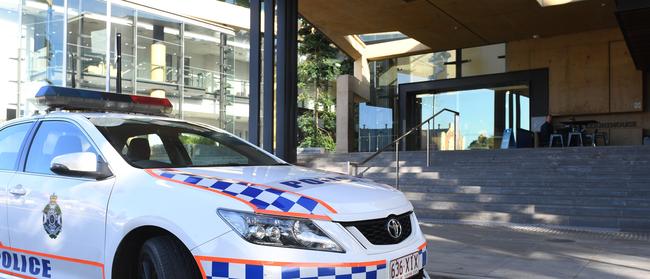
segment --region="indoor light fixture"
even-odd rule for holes
[[[582,1],[584,0],[537,0],[537,1],[542,7],[546,7],[550,6],[566,4],[574,2]]]

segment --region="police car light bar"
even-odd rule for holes
[[[40,89],[36,95],[39,104],[47,106],[49,110],[60,109],[90,111],[122,112],[129,113],[137,113],[155,115],[166,115],[171,113],[173,107],[170,101],[165,98],[159,98],[122,94],[110,93],[81,89],[70,88],[54,86],[45,86]]]

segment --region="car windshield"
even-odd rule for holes
[[[139,168],[174,168],[197,167],[240,166],[254,166],[285,165],[286,163],[279,161],[241,140],[229,134],[184,122],[160,119],[135,118],[131,119],[99,117],[89,119],[99,130],[128,163]]]

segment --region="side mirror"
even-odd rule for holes
[[[93,178],[99,180],[112,176],[112,173],[108,169],[106,163],[99,161],[96,154],[89,152],[79,152],[77,153],[71,153],[58,156],[51,161],[50,169],[53,173],[65,176],[80,177]]]

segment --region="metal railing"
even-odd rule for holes
[[[399,189],[400,170],[399,155],[400,148],[399,147],[401,141],[408,136],[419,129],[426,124],[427,126],[427,140],[426,149],[427,167],[429,167],[431,163],[431,154],[430,149],[431,143],[430,139],[431,135],[431,127],[435,127],[433,120],[439,115],[444,112],[449,112],[454,114],[454,148],[456,148],[457,140],[457,126],[460,113],[450,109],[445,108],[435,113],[435,114],[419,124],[413,127],[392,142],[386,145],[361,162],[352,162],[348,161],[347,166],[349,175],[358,176],[358,167],[362,166],[390,148],[391,146],[395,145],[396,182],[396,188]]]

